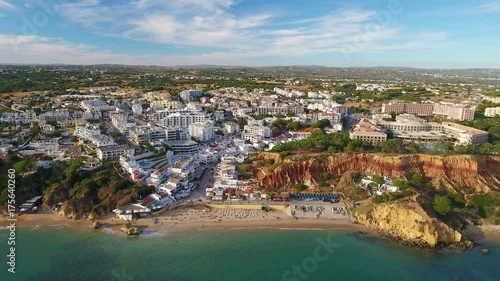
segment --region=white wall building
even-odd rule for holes
[[[195,99],[196,98],[200,97],[203,95],[203,91],[201,90],[185,90],[187,91],[182,91],[180,94],[181,99],[185,101],[185,102],[189,102]]]
[[[25,112],[7,112],[2,114],[0,118],[0,122],[14,123],[18,124],[27,123],[34,121],[37,119],[36,113],[31,110],[29,110]]]
[[[187,113],[182,113],[173,113],[168,115],[162,119],[158,121],[158,125],[159,124],[165,127],[172,128],[186,128],[190,125],[194,123],[204,122],[211,122],[210,117],[204,114],[191,112]]]
[[[264,138],[268,138],[271,137],[271,128],[267,126],[253,125],[245,125],[242,134],[242,138],[249,141],[253,142],[261,140]]]
[[[494,117],[496,115],[500,115],[500,107],[489,107],[491,108],[486,108],[485,111],[484,115],[487,117]]]
[[[98,125],[92,124],[85,124],[87,125],[80,126],[76,126],[75,128],[74,135],[85,140],[89,140],[92,137],[101,135],[101,131]]]
[[[192,138],[196,139],[197,141],[204,142],[213,140],[215,136],[214,128],[211,122],[197,122],[199,123],[194,123],[189,125],[188,129],[190,134]]]
[[[133,156],[134,154],[134,149],[126,145],[114,145],[110,146],[98,147],[96,150],[97,157],[102,161],[118,159],[121,156]]]
[[[155,141],[160,140],[165,140],[167,135],[166,136],[166,131],[164,128],[153,126],[139,126],[141,127],[137,127],[129,132],[129,136],[130,140],[137,144],[141,144],[145,142]]]
[[[224,125],[224,131],[228,134],[235,134],[239,132],[240,130],[240,125],[234,122],[225,122]]]

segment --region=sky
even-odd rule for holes
[[[55,63],[70,64],[114,64],[171,66],[178,65],[236,65],[245,66],[318,65],[338,67],[362,67],[391,66],[429,68],[500,68],[500,0],[323,0],[137,0],[129,1],[107,0],[0,0],[0,63],[45,64]]]

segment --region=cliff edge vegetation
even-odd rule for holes
[[[81,169],[84,165],[84,158],[79,157],[65,162],[54,161],[52,167],[47,169],[36,168],[36,159],[32,158],[7,160],[1,164],[0,169],[14,168],[16,172],[16,202],[22,202],[35,196],[43,194],[44,205],[53,208],[58,207],[61,215],[69,219],[83,219],[108,212],[117,207],[134,200],[148,195],[153,191],[151,187],[139,186],[130,181],[119,176],[113,167],[111,163],[106,163],[93,170]],[[0,205],[4,206],[7,196],[7,189],[3,189],[0,198]],[[2,174],[7,175],[7,171]]]

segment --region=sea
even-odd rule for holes
[[[8,230],[0,230],[0,256],[1,264],[0,281],[16,280],[47,281],[68,280],[115,281],[169,280],[176,281],[206,280],[221,281],[251,280],[265,281],[278,280],[282,281],[361,280],[424,280],[454,281],[463,280],[500,280],[500,242],[485,241],[474,249],[465,252],[455,249],[428,250],[407,247],[385,238],[346,230],[342,231],[289,229],[240,229],[174,232],[148,232],[138,237],[126,237],[112,230],[81,230],[46,228],[16,229],[15,262],[15,273],[8,272]],[[485,256],[480,250],[486,247],[491,252]]]

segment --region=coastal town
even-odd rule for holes
[[[299,145],[317,137],[345,138],[347,146],[338,148],[344,151],[400,151],[437,153],[474,149],[496,151],[489,142],[490,132],[463,124],[474,123],[479,105],[481,118],[495,118],[499,108],[482,106],[498,103],[498,99],[479,93],[459,97],[461,101],[434,99],[410,103],[406,100],[375,103],[373,99],[362,99],[352,94],[357,92],[364,96],[385,93],[405,95],[406,91],[394,84],[387,83],[333,84],[323,79],[323,91],[301,91],[302,79],[286,79],[285,87],[247,89],[235,87],[221,87],[213,90],[187,89],[174,94],[164,91],[143,91],[112,86],[66,89],[61,95],[48,90],[18,97],[4,97],[0,104],[3,110],[0,116],[2,131],[0,150],[4,158],[18,157],[23,165],[17,165],[21,176],[52,169],[58,162],[69,163],[79,159],[78,169],[92,172],[104,169],[135,185],[143,188],[139,196],[109,209],[118,220],[129,223],[141,220],[158,220],[157,216],[166,216],[180,206],[207,207],[211,209],[211,221],[222,222],[228,218],[250,219],[275,213],[274,219],[329,219],[357,222],[350,209],[357,206],[356,199],[336,188],[331,174],[323,173],[321,184],[298,182],[278,188],[264,184],[258,179],[281,165],[283,158]],[[376,202],[411,195],[403,183],[404,178],[391,178],[388,174],[372,173],[357,181],[357,188]],[[33,213],[39,210],[46,187],[21,206],[22,213]],[[64,215],[69,203],[53,202],[52,210]],[[412,89],[439,97],[439,89],[429,86]],[[278,153],[280,158],[256,159],[261,153]],[[96,218],[94,210],[79,216]],[[352,106],[360,101],[366,103],[368,107]]]
[[[500,281],[500,75],[499,44],[500,0],[406,1],[355,1],[143,0],[121,1],[86,0],[28,1],[0,0],[0,258],[0,281],[148,281],[197,281],[448,280]]]

